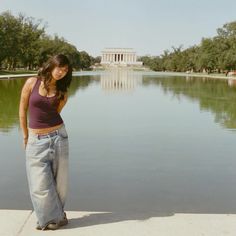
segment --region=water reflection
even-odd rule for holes
[[[105,73],[102,73],[101,78],[101,86],[103,90],[108,91],[113,91],[111,92],[118,91],[131,91],[135,89],[137,85],[142,83],[142,74],[134,71],[130,68],[111,68],[110,70],[106,70]]]
[[[75,76],[73,77],[71,85],[69,89],[69,97],[71,97],[75,95],[78,91],[79,90],[83,90],[89,87],[90,84],[95,82],[99,82],[100,78],[100,76],[90,76],[87,75],[83,76]]]
[[[220,80],[216,79],[187,77],[185,79],[182,77],[166,77],[151,75],[144,75],[140,72],[134,71],[128,68],[124,69],[114,68],[113,69],[97,74],[78,76],[73,77],[72,84],[69,91],[69,96],[73,97],[79,90],[83,90],[87,88],[92,84],[96,83],[101,85],[102,90],[114,92],[123,91],[134,91],[139,86],[157,85],[166,93],[171,93],[176,99],[180,99],[183,96],[188,99],[199,102],[200,109],[210,111],[214,114],[215,122],[219,123],[224,127],[228,129],[236,129],[236,111],[234,102],[236,99],[236,80]],[[15,79],[13,80],[0,80],[0,132],[7,132],[19,125],[18,112],[20,93],[25,80],[26,79]]]
[[[127,212],[141,212],[151,217],[161,212],[166,213],[236,213],[236,188],[232,188],[236,179],[234,149],[235,136],[224,127],[235,127],[235,87],[228,84],[228,80],[218,80],[180,77],[169,77],[154,73],[147,75],[137,72],[133,72],[133,79],[138,78],[133,90],[123,90],[123,86],[108,93],[101,88],[102,77],[107,71],[99,73],[83,74],[78,73],[73,79],[69,94],[69,101],[64,111],[63,116],[70,134],[70,170],[71,187],[68,210],[78,210],[105,212],[121,213],[127,216]],[[12,126],[18,126],[18,105],[20,93],[24,80],[18,79],[9,81],[0,81],[0,109],[1,129],[12,130],[6,135],[0,132],[1,151],[5,155],[1,155],[0,178],[0,187],[6,191],[0,191],[0,209],[31,209],[25,173],[25,158],[17,158],[25,155],[21,143],[20,133]],[[224,124],[222,129],[211,120],[213,116],[218,123]],[[133,91],[131,95],[125,91]]]
[[[228,79],[228,85],[231,87],[236,87],[236,79]]]
[[[22,86],[23,86],[25,80],[23,79],[15,79],[13,80],[0,80],[0,131],[3,132],[7,132],[12,128],[18,125],[18,112],[19,100]]]
[[[0,132],[8,132],[15,127],[19,127],[19,123],[18,110],[21,91],[22,88],[26,79],[24,78],[17,78],[19,79],[1,80],[0,81]],[[75,76],[77,77],[73,77],[72,83],[69,92],[69,96],[73,96],[79,89],[84,89],[89,86],[89,84],[93,82],[97,79],[99,82],[100,76],[95,77],[87,76],[79,76],[81,77]]]
[[[148,76],[143,76],[143,85],[154,84],[159,86],[167,93],[172,93],[173,96],[179,98],[183,95],[187,98],[193,101],[198,101],[201,110],[209,111],[213,113],[215,117],[215,122],[220,124],[224,127],[228,129],[236,129],[236,111],[235,107],[236,93],[236,81],[230,81],[218,79],[186,77],[185,81],[182,77],[165,77],[165,79],[158,77],[151,78]]]

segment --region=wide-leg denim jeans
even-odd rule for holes
[[[29,134],[28,142],[26,148],[26,167],[29,189],[34,210],[38,219],[38,222],[43,230],[49,223],[57,223],[64,218],[64,208],[68,185],[68,136],[64,125],[54,132],[44,135]]]

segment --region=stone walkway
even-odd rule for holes
[[[84,212],[68,211],[67,216],[69,220],[69,224],[55,231],[41,231],[35,230],[35,226],[36,218],[34,212],[30,211],[12,210],[0,210],[0,236],[36,236],[40,235],[69,236],[75,235],[76,236],[150,236],[236,236],[236,215],[214,214],[182,214],[164,215],[141,220],[137,220],[134,216],[130,217],[106,212]]]

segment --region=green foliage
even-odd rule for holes
[[[155,71],[174,71],[183,72],[187,71],[198,72],[206,72],[210,73],[215,72],[224,72],[236,69],[236,21],[229,23],[225,24],[222,28],[217,29],[217,35],[212,38],[203,38],[199,46],[193,46],[183,50],[182,45],[176,48],[173,46],[171,51],[165,50],[163,54],[159,57],[153,57],[147,56],[140,58],[144,63],[144,65]]]
[[[0,64],[5,60],[8,68],[13,68],[14,64],[16,64],[17,59],[20,54],[20,48],[21,50],[20,43],[20,37],[22,29],[21,24],[19,18],[16,18],[9,13],[11,12],[6,12],[1,15],[0,16],[0,49],[1,47],[0,56]]]
[[[47,36],[45,36],[40,39],[39,55],[38,58],[38,65],[42,65],[50,56],[60,53],[62,53],[68,56],[74,68],[78,69],[80,64],[80,54],[77,50],[76,47],[66,42],[67,41],[63,38],[59,38],[58,36],[54,36],[54,38]]]
[[[36,69],[51,56],[60,53],[62,53],[68,56],[72,64],[75,69],[87,69],[91,67],[92,63],[95,63],[100,59],[91,57],[85,52],[79,52],[74,45],[70,44],[63,38],[56,35],[53,37],[45,34],[45,25],[42,25],[42,20],[37,20],[31,17],[26,17],[23,13],[15,17],[8,11],[0,14],[0,69],[14,70],[17,68],[23,68],[29,70]]]
[[[1,93],[0,100],[0,108],[2,112],[0,114],[0,127],[1,131],[7,131],[18,123],[18,111],[20,95],[21,89],[23,86],[25,80],[23,79],[19,79],[15,80],[0,80],[0,95]]]
[[[80,52],[80,63],[81,69],[85,69],[90,67],[91,63],[91,59],[88,53],[84,51]]]
[[[193,101],[196,101],[199,105],[201,110],[210,112],[214,115],[216,123],[220,123],[224,127],[230,129],[236,129],[236,111],[234,102],[233,102],[236,98],[236,83],[229,86],[227,80],[222,80],[216,79],[216,80],[204,78],[195,78],[190,76],[186,77],[186,81],[183,77],[165,77],[165,79],[159,77],[155,77],[143,76],[143,85],[155,84],[162,87],[163,91],[164,91],[174,97],[181,99],[182,95]]]
[[[0,95],[1,93],[0,100],[0,113],[0,131],[2,132],[6,132],[10,131],[13,127],[15,127],[19,125],[19,109],[18,111],[21,90],[26,80],[26,78],[17,78],[19,79],[5,80],[0,80]],[[90,84],[88,83],[92,83],[92,80],[90,76],[84,76],[80,77],[73,77],[72,83],[70,87],[69,94],[69,96],[74,96],[77,90],[81,90],[86,89],[86,87]]]

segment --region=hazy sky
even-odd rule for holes
[[[100,55],[101,50],[107,47],[127,47],[134,48],[139,56],[148,54],[151,55],[161,55],[165,49],[171,50],[172,46],[177,47],[182,45],[186,48],[200,43],[202,37],[211,37],[216,35],[216,29],[221,27],[226,23],[236,20],[236,0],[132,0],[67,0],[63,1],[59,0],[0,0],[0,13],[9,9],[14,16],[20,12],[37,19],[41,19],[49,25],[46,30],[47,34],[53,35],[56,34],[63,37],[69,42],[76,46],[78,50],[84,50],[94,56]]]

